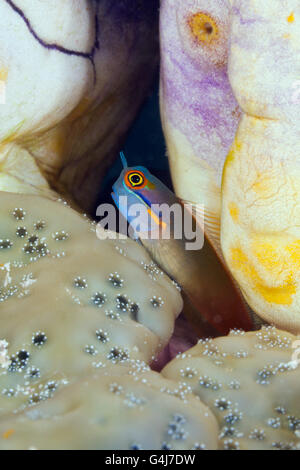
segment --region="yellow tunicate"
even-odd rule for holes
[[[191,31],[195,39],[200,42],[209,43],[218,38],[219,34],[219,30],[217,24],[213,18],[206,14],[199,12],[190,17],[188,21]]]
[[[269,287],[262,284],[257,284],[256,287],[257,292],[268,302],[279,305],[291,305],[293,302],[293,297],[296,293],[297,287],[291,275],[285,282],[282,286],[278,287]]]
[[[293,296],[296,294],[297,288],[292,272],[288,274],[284,282],[278,287],[266,285],[259,275],[256,269],[241,248],[231,248],[231,263],[233,269],[243,274],[245,279],[250,283],[255,291],[268,302],[279,305],[291,305],[293,301]],[[266,257],[266,259],[269,263],[271,259]]]
[[[295,20],[295,18],[294,13],[291,13],[287,19],[287,20],[289,23],[293,23]]]
[[[246,278],[251,280],[256,281],[258,277],[258,275],[255,269],[250,263],[248,258],[241,248],[232,248],[231,251],[231,258],[232,266],[234,270],[242,272]]]
[[[284,266],[288,269],[289,264],[287,258],[282,255],[282,251],[279,246],[277,249],[274,245],[274,242],[260,241],[255,240],[252,244],[251,248],[253,253],[261,265],[268,271],[273,274],[278,275],[281,273]]]
[[[300,269],[300,240],[298,240],[294,242],[287,245],[286,250],[290,253],[291,259],[296,268]]]
[[[238,223],[239,219],[239,210],[238,206],[234,203],[233,202],[229,204],[229,211],[232,218],[235,223]]]
[[[234,162],[235,158],[238,153],[241,153],[243,144],[241,141],[236,138],[227,156],[226,160],[224,164],[222,182],[222,188],[225,180],[226,172],[230,165]]]
[[[262,196],[266,195],[266,197],[273,188],[274,188],[274,184],[275,182],[272,178],[268,177],[261,177],[261,175],[259,175],[257,181],[253,184],[252,189],[258,194]]]

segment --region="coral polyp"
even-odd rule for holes
[[[298,398],[300,391],[300,365],[293,359],[295,351],[294,347],[297,337],[273,327],[265,327],[258,331],[248,333],[232,332],[229,336],[208,341],[199,341],[198,345],[172,361],[162,372],[165,377],[178,381],[183,385],[191,387],[192,391],[214,412],[219,424],[220,449],[228,450],[245,450],[300,449],[300,418]]]

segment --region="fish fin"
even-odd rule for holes
[[[223,256],[221,247],[220,236],[221,224],[219,215],[209,211],[205,209],[202,205],[194,203],[190,201],[180,199],[182,204],[188,204],[192,206],[196,220],[202,225],[204,220],[204,232],[206,236],[213,246],[218,255],[223,261]]]
[[[123,151],[121,151],[120,154],[121,161],[124,169],[128,167],[128,165],[127,160]]]

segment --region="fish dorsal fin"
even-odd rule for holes
[[[124,169],[128,168],[128,165],[127,160],[123,151],[121,151],[120,154],[121,161]]]
[[[203,224],[204,220],[204,232],[206,236],[212,245],[219,256],[223,259],[222,248],[221,250],[220,233],[220,217],[216,214],[207,210],[204,206],[192,202],[187,200],[180,199],[182,204],[188,204],[192,206],[195,214],[196,219]]]

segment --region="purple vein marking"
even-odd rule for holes
[[[74,56],[81,57],[90,61],[93,67],[94,76],[94,80],[96,83],[96,72],[94,60],[94,56],[96,51],[100,47],[99,42],[99,22],[97,12],[95,15],[95,41],[93,46],[90,52],[81,52],[66,48],[58,44],[54,43],[49,43],[42,39],[35,31],[29,19],[27,18],[22,9],[21,9],[11,0],[5,0],[8,5],[20,16],[27,27],[32,36],[36,39],[41,46],[49,50],[53,50],[70,56]]]

